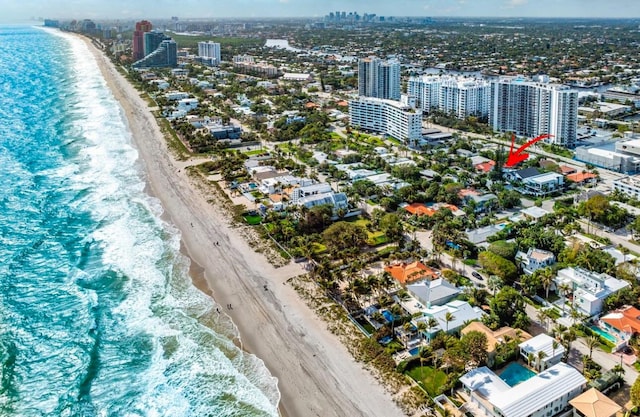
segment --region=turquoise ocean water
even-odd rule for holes
[[[179,232],[161,219],[162,209],[158,201],[146,194],[144,180],[121,109],[110,93],[86,45],[78,39],[30,27],[0,26],[0,416],[243,416],[276,416],[279,397],[276,382],[259,359],[241,352],[230,341],[236,334],[233,324],[217,316],[214,302],[190,285],[187,259],[179,253]]]

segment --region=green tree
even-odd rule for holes
[[[474,363],[477,367],[485,363],[488,357],[488,351],[487,353],[488,345],[486,334],[478,331],[470,331],[462,336],[460,340],[460,347],[470,361]]]
[[[499,277],[506,283],[512,283],[517,279],[518,275],[517,269],[514,263],[490,251],[485,251],[478,254],[478,259],[483,268],[489,271],[490,273]]]
[[[631,400],[632,404],[636,407],[640,407],[640,377],[638,377],[631,388]]]
[[[537,352],[537,357],[536,359],[537,363],[538,371],[541,372],[543,371],[544,363],[543,361],[546,356],[547,356],[545,352],[541,350]]]
[[[367,238],[367,233],[363,226],[353,223],[340,221],[331,225],[322,233],[322,237],[331,255],[335,257],[340,253],[348,257],[353,257],[359,253]]]
[[[450,322],[455,320],[455,316],[450,312],[448,310],[445,314],[444,321],[445,319],[446,325],[446,333],[448,333],[449,329],[449,324]]]
[[[592,357],[593,349],[598,346],[600,345],[600,341],[598,337],[594,335],[590,336],[585,339],[585,343],[589,350],[589,358],[591,359]]]
[[[517,246],[515,243],[507,242],[503,240],[492,242],[489,246],[487,250],[499,256],[508,260],[515,261],[515,256],[517,252]]]
[[[381,217],[379,224],[381,231],[385,233],[385,234],[391,241],[396,242],[402,239],[404,231],[403,225],[398,215],[394,213],[388,213]]]
[[[512,286],[505,286],[491,299],[490,303],[491,311],[498,318],[499,326],[512,325],[518,317],[519,314],[525,313],[525,302],[523,297]]]

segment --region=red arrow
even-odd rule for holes
[[[512,141],[509,155],[507,160],[504,166],[508,168],[512,167],[521,162],[527,159],[529,155],[528,153],[522,153],[526,148],[541,140],[548,138],[553,137],[553,135],[545,134],[538,136],[527,142],[514,151],[515,136],[513,133],[512,137]]]

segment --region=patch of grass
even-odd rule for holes
[[[434,369],[433,367],[425,366],[420,366],[419,364],[406,371],[406,374],[416,381],[422,387],[433,397],[441,394],[444,386],[446,386],[447,380],[447,375],[439,369]]]
[[[378,246],[387,243],[389,240],[387,236],[383,233],[383,232],[380,231],[376,232],[368,232],[368,238],[366,243],[370,246]]]
[[[263,153],[265,151],[258,149],[255,150],[245,151],[242,153],[249,156],[259,155]]]
[[[167,141],[169,148],[176,152],[178,159],[182,160],[186,160],[190,154],[189,150],[179,138],[168,120],[162,117],[156,117],[160,125],[161,130],[164,134],[165,138]]]
[[[261,223],[262,219],[263,218],[259,215],[244,215],[243,218],[247,224],[252,225],[257,225]]]

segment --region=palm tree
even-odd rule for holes
[[[389,310],[392,315],[391,325],[392,327],[392,336],[396,337],[395,336],[394,330],[395,328],[395,321],[396,323],[398,317],[400,317],[403,313],[402,307],[397,304],[394,304]]]
[[[562,313],[564,316],[565,311],[566,299],[567,294],[571,291],[571,287],[570,285],[566,283],[562,283],[558,288],[558,289],[561,293],[563,297],[562,308]]]
[[[552,269],[547,267],[542,269],[538,272],[538,276],[545,290],[545,294],[546,294],[545,298],[548,299],[549,295],[549,291],[554,278],[553,271]]]
[[[424,360],[432,356],[433,354],[430,347],[428,346],[422,346],[419,348],[418,355],[419,359],[421,368],[421,379],[423,378],[422,373],[423,372]]]
[[[405,339],[405,346],[409,345],[408,344],[409,338],[409,334],[413,326],[410,321],[403,324],[403,331]]]
[[[487,283],[488,287],[488,288],[492,290],[494,297],[495,295],[497,290],[498,290],[502,287],[504,283],[502,279],[499,276],[495,275],[491,275],[488,279]]]
[[[612,372],[618,376],[619,378],[625,372],[624,369],[621,364],[617,364],[612,368]]]
[[[535,359],[535,357],[533,353],[529,352],[527,355],[527,358],[528,366],[531,367],[531,361],[532,363]]]
[[[418,321],[416,325],[417,330],[422,338],[424,338],[424,331],[427,330],[427,323],[426,323],[423,321]]]
[[[438,321],[433,317],[428,317],[425,323],[427,328],[428,336],[428,340],[430,344],[431,341],[431,330],[436,327],[438,326]]]
[[[449,324],[450,322],[455,320],[455,316],[450,312],[448,310],[445,314],[444,321],[445,319],[446,325],[446,333],[448,333],[449,328]]]
[[[559,347],[559,343],[554,339],[552,342],[552,358],[555,357],[555,350]]]
[[[593,349],[598,346],[599,346],[600,342],[599,338],[596,336],[594,336],[593,335],[586,338],[585,341],[586,346],[589,348],[589,357],[591,360]]]
[[[546,330],[548,330],[547,321],[550,317],[550,315],[548,311],[544,309],[540,309],[537,314],[537,317],[540,322]]]
[[[545,352],[541,350],[537,352],[537,363],[539,372],[543,372],[542,371],[544,367],[543,359],[547,356]]]

